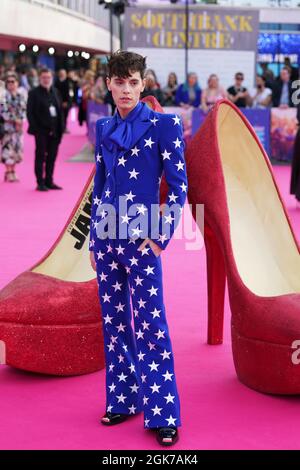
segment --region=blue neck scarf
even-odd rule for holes
[[[127,150],[131,148],[132,137],[132,124],[140,112],[143,106],[143,104],[139,101],[136,106],[132,109],[124,119],[120,115],[118,110],[115,115],[116,126],[114,128],[112,132],[109,136],[109,139],[113,142],[120,148]]]

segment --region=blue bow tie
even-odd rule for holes
[[[131,148],[131,144],[133,136],[132,133],[132,124],[135,119],[141,110],[142,108],[142,103],[138,102],[134,109],[127,115],[125,119],[122,119],[118,111],[116,113],[115,118],[116,124],[113,129],[113,130],[107,137],[120,148],[127,150]]]

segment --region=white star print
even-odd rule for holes
[[[177,171],[183,170],[184,172],[184,163],[181,161],[180,161],[176,164],[174,165],[177,166]]]
[[[119,377],[119,382],[122,381],[126,382],[126,378],[129,377],[122,372],[120,375],[117,375],[118,379]]]
[[[174,193],[173,191],[171,195],[169,195],[169,201],[171,202],[175,202],[176,204],[176,199],[180,196],[176,196]]]
[[[144,339],[144,331],[143,333],[140,329],[136,332],[137,338],[138,339]]]
[[[152,141],[152,140],[151,136],[149,139],[144,139],[145,143],[145,144],[144,148],[145,147],[149,146],[150,148],[151,149],[152,149],[152,145],[156,142]]]
[[[113,382],[112,384],[108,386],[110,390],[110,393],[114,392],[116,388],[116,386]]]
[[[140,361],[144,360],[145,353],[142,353],[140,350],[140,352],[137,356],[139,360]]]
[[[129,180],[130,179],[133,179],[131,178],[137,179],[137,177],[139,173],[138,171],[137,173],[135,169],[131,170],[133,171],[128,171],[128,172],[130,176]]]
[[[147,268],[144,268],[144,271],[148,274],[146,275],[153,274],[154,274],[154,267],[150,267],[148,264]]]
[[[100,281],[107,281],[107,279],[108,275],[107,275],[102,272],[100,275]]]
[[[151,409],[153,412],[153,414],[154,416],[158,414],[159,415],[161,415],[161,413],[160,413],[162,409],[163,408],[159,408],[156,404],[155,408],[151,408]]]
[[[126,198],[126,201],[131,200],[129,201],[133,202],[133,198],[137,196],[133,194],[131,190],[129,193],[125,194]]]
[[[121,395],[116,396],[118,400],[118,403],[123,402],[121,403],[125,403],[125,399],[128,398],[122,394],[124,393],[121,393]]]
[[[104,254],[101,250],[97,253],[98,261],[99,259],[103,260],[103,258],[105,254],[105,252]]]
[[[119,334],[121,332],[119,331],[125,332],[126,325],[124,325],[121,323],[116,327],[118,331]]]
[[[145,247],[142,251],[142,256],[146,255],[144,254],[149,255],[149,253],[150,247]]]
[[[131,218],[131,217],[128,216],[128,214],[124,215],[126,216],[121,216],[122,220],[122,223],[126,223],[128,224]]]
[[[119,304],[114,307],[117,309],[117,313],[121,312],[120,311],[124,312],[124,310],[125,304],[121,304],[121,302],[119,302]]]
[[[175,148],[180,148],[180,146],[182,142],[183,141],[180,141],[178,137],[177,137],[176,141],[173,141],[174,145],[175,143]]]
[[[109,366],[109,372],[113,372],[113,370],[115,366],[115,365],[111,363]]]
[[[166,403],[174,403],[174,398],[176,397],[172,395],[171,396],[170,391],[167,396],[163,397],[166,399]]]
[[[115,348],[114,344],[111,344],[111,343],[107,345],[109,352],[116,350],[113,348]]]
[[[116,283],[113,285],[111,286],[113,287],[115,292],[118,290],[121,291],[121,289],[122,283],[119,283],[117,280]]]
[[[171,351],[169,352],[166,351],[166,348],[163,353],[160,353],[161,356],[162,354],[162,358],[163,360],[167,359],[170,359]]]
[[[148,323],[144,320],[142,324],[143,328],[143,330],[147,330],[145,329],[149,330],[149,327],[150,323]]]
[[[143,205],[141,206],[137,206],[138,215],[139,214],[145,215],[146,210],[147,212],[147,207]]]
[[[150,371],[154,371],[152,370],[158,371],[158,368],[159,364],[154,362],[153,360],[152,363],[147,365],[150,367]]]
[[[128,260],[131,262],[131,266],[135,265],[138,266],[138,259],[133,256],[133,257]]]
[[[107,253],[109,253],[113,251],[113,249],[111,245],[109,244],[105,245],[107,246]]]
[[[149,120],[154,124],[152,125],[156,126],[156,122],[157,122],[160,120],[155,117],[152,119]]]
[[[142,282],[145,280],[143,279],[138,276],[133,280],[136,282],[136,286],[140,285],[141,286],[142,286]]]
[[[125,167],[125,164],[127,160],[123,157],[125,156],[122,156],[122,157],[118,159],[118,166],[121,165],[124,167]]]
[[[166,242],[165,241],[167,240],[167,238],[166,234],[162,234],[164,235],[159,235],[159,240],[162,244]]]
[[[108,404],[107,411],[107,412],[111,412],[111,411],[113,407],[111,404],[109,406]]]
[[[135,309],[133,311],[135,317],[138,317],[138,311],[139,310]]]
[[[118,337],[116,336],[111,335],[111,337],[110,338],[112,343],[118,342],[117,341]]]
[[[156,393],[155,392],[159,393],[159,389],[161,386],[156,384],[156,382],[153,382],[155,383],[151,386],[149,387],[152,389],[152,393]]]
[[[124,255],[124,251],[125,249],[123,246],[122,248],[120,244],[119,247],[116,247],[116,250],[119,256],[120,254]]]
[[[96,157],[97,162],[101,162],[102,156],[98,153]]]
[[[136,236],[135,235],[139,237],[140,235],[143,231],[141,229],[137,228],[133,229],[131,229],[132,231],[132,236]]]
[[[149,419],[145,419],[144,422],[145,427],[148,427],[149,426],[149,422],[150,420]]]
[[[119,269],[118,268],[118,263],[116,263],[115,261],[112,261],[112,263],[107,265],[111,267],[111,271]]]
[[[147,405],[148,403],[149,397],[146,397],[144,394],[143,401],[143,405]]]
[[[154,344],[149,341],[148,344],[147,344],[150,350],[151,352],[151,350],[155,350],[155,344]]]
[[[157,337],[157,339],[164,338],[166,337],[164,337],[165,331],[163,330],[162,332],[159,328],[158,332],[155,333],[155,334]]]
[[[144,374],[142,374],[141,377],[142,383],[145,383],[146,381],[147,376]]]
[[[165,150],[161,155],[163,156],[163,160],[167,160],[166,159],[170,160],[170,158],[171,152],[167,152],[166,148]]]
[[[164,377],[165,377],[165,381],[169,380],[172,381],[172,376],[175,374],[168,372],[170,371],[166,371],[166,373],[161,375]]]
[[[150,312],[153,316],[153,320],[155,317],[159,317],[158,318],[160,317],[159,313],[162,311],[155,308],[152,312]]]
[[[175,427],[175,422],[177,419],[178,418],[173,418],[171,414],[169,418],[166,418],[167,423],[168,421],[168,426],[172,426],[173,424]]]
[[[117,356],[119,360],[119,363],[123,363],[124,361],[124,356],[120,354]]]
[[[151,289],[146,290],[149,292],[150,292],[150,297],[154,296],[153,295],[157,296],[157,292],[158,288],[154,288],[154,286],[152,286]]]
[[[136,407],[133,405],[130,407],[128,407],[129,413],[130,414],[135,414]]]
[[[133,384],[135,385],[130,386],[131,390],[131,393],[138,393],[139,386],[137,384]]]
[[[105,197],[109,198],[108,197],[110,196],[111,192],[108,188],[105,192]]]
[[[174,121],[174,125],[178,124],[179,126],[180,124],[180,120],[179,116],[176,115],[176,116],[172,118]]]
[[[139,306],[140,310],[141,308],[145,308],[146,301],[144,301],[141,297],[138,301]]]
[[[134,156],[138,156],[138,152],[140,152],[140,148],[139,150],[135,145],[135,147],[131,149],[131,156],[136,155]]]
[[[175,219],[173,218],[171,214],[167,215],[169,216],[164,216],[165,220],[165,223],[172,224],[172,223]]]
[[[104,317],[103,318],[105,322],[105,324],[109,323],[113,323],[110,321],[114,318],[112,316],[111,318],[108,314]]]
[[[93,201],[95,205],[99,205],[101,201],[101,199],[100,199],[96,196],[93,200]]]
[[[182,190],[182,192],[186,192],[187,191],[187,187],[185,183],[182,183],[180,186]]]
[[[110,300],[111,296],[110,296],[106,293],[102,296],[104,303],[106,302],[110,302]]]

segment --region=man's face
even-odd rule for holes
[[[129,77],[125,78],[114,76],[106,79],[107,87],[111,91],[113,99],[118,109],[124,112],[128,112],[135,107],[140,98],[140,93],[144,90],[145,86],[145,79],[141,78],[140,72],[131,72]]]
[[[290,78],[290,74],[289,74],[288,70],[284,69],[282,69],[280,73],[281,79],[282,81],[287,82],[288,82]]]
[[[51,87],[52,83],[52,74],[49,72],[45,72],[40,75],[40,85],[45,88],[49,89]]]

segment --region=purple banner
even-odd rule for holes
[[[88,138],[90,142],[94,145],[95,145],[95,130],[96,122],[99,118],[107,116],[109,116],[109,109],[108,105],[104,104],[99,104],[91,100],[88,101],[87,112],[87,118],[88,134]]]

